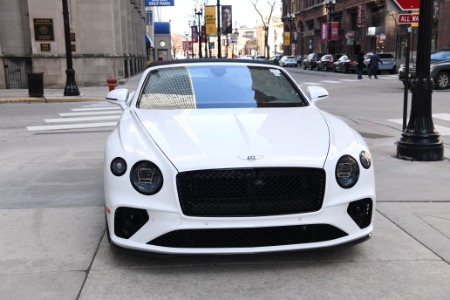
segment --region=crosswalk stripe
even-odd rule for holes
[[[308,85],[321,85],[321,83],[313,82],[301,82],[301,84]]]
[[[29,126],[26,128],[30,131],[44,131],[57,130],[78,129],[92,128],[103,127],[111,127],[115,126],[118,122],[106,122],[102,123],[91,123],[63,125],[56,125],[34,126]]]
[[[437,132],[441,135],[450,135],[450,128],[438,125],[435,124],[434,126]],[[403,119],[389,119],[387,120],[398,124],[403,124]],[[407,125],[408,123],[408,119],[406,123]]]
[[[431,115],[435,118],[440,119],[447,121],[450,121],[450,114],[448,113],[440,113],[439,114],[435,114]]]
[[[90,111],[107,110],[121,110],[120,107],[116,106],[117,107],[102,107],[84,108],[75,108],[71,110],[73,111]]]
[[[96,121],[115,120],[119,119],[120,117],[120,115],[115,115],[117,116],[104,116],[88,117],[68,118],[48,119],[43,120],[47,123],[56,123],[73,122],[77,122]]]
[[[123,112],[119,110],[117,111],[101,111],[87,112],[83,112],[65,113],[60,113],[58,114],[62,117],[77,116],[96,115],[105,115],[116,114],[120,114]]]
[[[339,81],[328,80],[324,80],[319,82],[330,83],[342,83]]]

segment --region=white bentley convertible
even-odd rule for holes
[[[107,139],[105,153],[104,186],[108,237],[114,246],[135,250],[171,254],[217,254],[252,253],[320,248],[361,242],[368,239],[372,232],[375,207],[375,185],[373,165],[368,147],[360,135],[339,119],[317,108],[314,102],[328,97],[327,91],[320,87],[309,87],[305,94],[284,69],[264,61],[216,60],[176,60],[153,63],[144,73],[136,91],[132,93],[125,89],[117,89],[107,95],[108,100],[121,106],[123,111],[120,121]]]

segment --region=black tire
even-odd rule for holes
[[[343,69],[343,73],[348,73],[348,66],[345,66],[344,64]]]
[[[438,89],[445,89],[449,87],[450,83],[450,75],[448,72],[444,71],[440,71],[436,76],[434,79],[435,88]]]

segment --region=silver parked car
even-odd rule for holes
[[[379,74],[384,71],[388,72],[391,74],[395,74],[397,70],[397,63],[393,55],[388,53],[377,53],[380,58],[383,64],[379,64],[378,72]],[[364,55],[364,59],[365,71],[367,71],[367,67],[369,64],[370,58],[373,54],[373,52],[370,52]]]
[[[297,66],[297,62],[296,57],[292,56],[284,56],[280,59],[279,64],[280,66],[285,67],[295,67]]]

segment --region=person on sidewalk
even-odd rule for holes
[[[372,75],[376,78],[374,79],[378,79],[377,75],[378,71],[378,65],[383,63],[377,53],[373,53],[373,54],[370,58],[368,66],[368,70],[369,74],[368,75],[370,79]]]
[[[357,59],[357,63],[356,70],[358,76],[357,79],[361,79],[364,77],[362,77],[364,66],[364,53],[361,51],[358,55]]]

